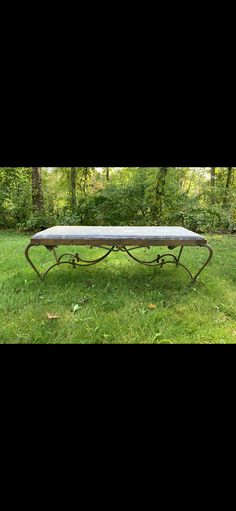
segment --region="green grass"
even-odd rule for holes
[[[44,283],[39,280],[24,257],[24,250],[30,237],[10,231],[0,231],[0,343],[149,343],[153,344],[174,343],[236,343],[236,236],[208,236],[209,241],[214,250],[214,258],[196,284],[191,283],[187,272],[172,265],[167,265],[163,268],[150,268],[137,264],[122,252],[111,254],[108,259],[96,266],[74,270],[71,266],[62,266],[50,272]],[[190,268],[197,269],[206,256],[206,251],[195,247],[185,249],[183,259]],[[45,269],[53,256],[41,246],[31,250],[32,257],[39,266]],[[82,248],[80,252],[92,259],[97,249]],[[56,320],[47,320],[47,313],[56,313],[60,317]],[[163,249],[155,248],[148,251],[148,255],[161,253]],[[149,303],[156,304],[156,309],[151,311],[148,307]],[[73,308],[76,304],[80,305],[77,311],[73,313]]]

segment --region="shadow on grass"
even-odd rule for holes
[[[173,291],[178,289],[187,290],[194,286],[198,288],[207,283],[200,279],[196,282],[192,282],[185,270],[181,268],[177,268],[173,265],[163,268],[149,268],[134,266],[128,269],[127,266],[108,266],[104,267],[104,262],[102,267],[94,267],[96,266],[72,269],[74,268],[64,266],[59,268],[55,268],[48,274],[43,282],[32,272],[24,275],[24,283],[27,279],[27,285],[34,289],[54,289],[62,286],[64,288],[78,285],[84,288],[95,287],[100,290],[105,290],[108,285],[115,289],[129,288],[134,291],[136,290],[155,289],[169,290]],[[12,280],[12,284],[15,288],[15,279],[13,278],[8,280],[8,285]]]

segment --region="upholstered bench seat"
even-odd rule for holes
[[[132,227],[126,226],[122,227],[94,226],[96,227],[86,226],[57,226],[45,230],[33,236],[31,242],[32,244],[53,245],[57,244],[64,245],[73,244],[84,245],[95,244],[99,246],[101,244],[113,245],[120,244],[128,245],[137,244],[141,246],[152,245],[166,246],[195,245],[202,245],[207,243],[205,238],[191,231],[181,227],[152,227],[148,226],[136,227]]]
[[[32,237],[30,243],[26,249],[25,254],[27,259],[39,277],[43,280],[49,271],[55,267],[64,264],[69,264],[74,267],[81,266],[90,266],[98,263],[102,261],[113,252],[121,251],[126,253],[134,260],[142,264],[149,266],[158,266],[162,267],[167,264],[174,264],[183,268],[189,273],[191,279],[195,281],[203,270],[211,260],[213,253],[207,242],[206,238],[196,233],[182,227],[174,226],[137,226],[133,227],[129,226],[56,226],[37,233]],[[180,262],[184,246],[194,246],[205,247],[209,250],[209,255],[207,260],[195,276],[191,272],[185,265]],[[29,256],[29,251],[32,246],[41,246],[45,247],[54,253],[56,263],[49,267],[47,271],[42,274],[36,267]],[[95,260],[86,260],[79,253],[74,254],[68,253],[58,256],[56,250],[57,246],[64,246],[67,245],[99,247],[107,252],[103,255]],[[180,246],[180,252],[176,256],[172,253],[158,255],[152,260],[144,260],[134,256],[133,251],[139,248],[151,247],[154,246],[166,246],[171,251]]]

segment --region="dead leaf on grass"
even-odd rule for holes
[[[149,304],[148,307],[150,310],[155,310],[157,307],[157,305],[155,304]]]
[[[47,313],[47,316],[48,320],[54,320],[59,319],[59,316],[56,314]]]

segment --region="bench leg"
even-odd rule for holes
[[[29,250],[34,246],[39,246],[37,245],[29,244],[25,251],[25,256],[29,263],[42,282],[49,272],[56,267],[62,265],[68,264],[74,267],[72,268],[90,266],[97,264],[102,261],[110,255],[110,253],[114,251],[114,247],[107,249],[107,253],[95,260],[86,260],[81,258],[78,253],[74,254],[66,253],[58,257],[56,251],[56,247],[45,247],[49,250],[52,251],[55,257],[56,263],[50,266],[44,273],[40,273],[40,272],[32,261],[29,255]],[[66,257],[71,259],[70,260],[64,261],[61,260]]]
[[[29,244],[26,249],[25,252],[25,256],[29,263],[40,279],[42,282],[44,279],[44,275],[40,273],[32,261],[29,255],[29,249],[36,245]]]
[[[207,244],[201,246],[203,249],[204,247],[208,249],[209,253],[209,255],[206,261],[197,273],[193,278],[194,283],[195,282],[199,276],[208,265],[210,262],[213,256],[213,251],[211,247]]]
[[[179,262],[184,248],[184,246],[182,246],[179,253],[178,257],[177,261],[178,259],[178,264]]]
[[[178,257],[172,254],[165,254],[161,256],[159,255],[154,259],[150,261],[147,261],[141,260],[137,258],[132,254],[131,254],[129,249],[125,247],[124,246],[124,251],[134,260],[139,263],[142,264],[149,266],[158,266],[162,267],[167,264],[174,264],[179,267],[179,266],[185,269],[188,273],[192,281],[195,282],[204,269],[205,269],[210,262],[212,258],[213,254],[213,251],[209,245],[201,245],[201,247],[205,247],[209,250],[209,255],[206,261],[200,269],[195,276],[191,273],[191,272],[184,264],[180,263],[181,256],[184,248],[184,246],[181,247]],[[172,257],[174,259],[172,260],[164,260],[168,257]]]
[[[49,267],[44,273],[40,273],[31,259],[29,255],[29,250],[34,246],[38,246],[30,243],[27,247],[25,251],[25,256],[31,266],[42,282],[48,273],[54,268],[63,264],[67,264],[72,265],[74,269],[78,266],[89,266],[97,264],[102,261],[109,256],[111,252],[120,250],[127,253],[132,259],[141,264],[149,266],[158,266],[162,267],[167,264],[174,264],[183,268],[187,271],[190,276],[191,280],[195,282],[199,276],[208,265],[213,257],[213,251],[209,245],[201,245],[202,248],[206,247],[209,251],[209,255],[206,261],[194,277],[191,272],[184,264],[180,263],[180,259],[183,251],[183,245],[181,248],[178,257],[172,254],[165,254],[161,256],[159,255],[152,260],[148,261],[141,260],[135,257],[130,251],[131,250],[124,246],[120,247],[116,250],[114,246],[110,249],[103,247],[102,248],[107,250],[107,253],[101,257],[95,260],[88,261],[83,259],[77,254],[64,254],[58,257],[55,249],[57,247],[45,247],[54,252],[56,263]],[[65,257],[69,257],[72,259],[68,261],[61,261]],[[168,257],[174,258],[172,260],[164,260]]]

